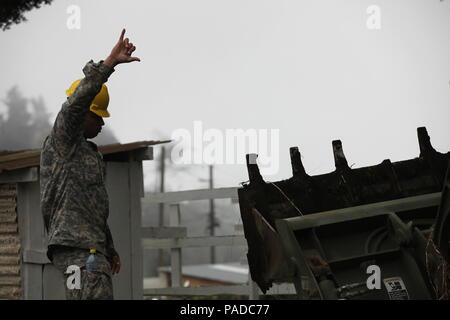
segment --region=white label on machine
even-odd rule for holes
[[[382,279],[389,295],[390,300],[409,300],[409,295],[405,285],[401,277],[394,277],[390,278]]]

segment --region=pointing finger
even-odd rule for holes
[[[123,38],[126,31],[124,27],[121,33],[120,40],[121,41],[123,41]]]
[[[140,61],[138,62],[142,61],[137,57],[130,57],[129,60],[129,62],[136,61]]]

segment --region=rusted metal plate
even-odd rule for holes
[[[9,187],[11,186],[0,185],[0,193],[1,197],[14,197],[16,194],[16,192],[15,188]]]
[[[35,150],[25,150],[10,152],[6,151],[0,152],[0,172],[4,170],[12,170],[36,166],[39,166],[40,162],[40,156],[41,150],[37,149]],[[106,155],[116,153],[126,152],[138,149],[149,146],[161,144],[170,142],[172,140],[155,141],[140,141],[131,143],[123,144],[115,144],[100,146],[98,148],[100,153]]]
[[[20,240],[17,236],[13,235],[5,234],[0,234],[0,246],[7,246],[20,245]]]
[[[0,286],[20,286],[21,282],[21,280],[20,276],[0,276]]]
[[[125,144],[114,144],[102,146],[99,146],[99,151],[104,155],[121,152],[124,152],[138,149],[144,147],[154,145],[162,144],[167,143],[172,141],[170,140],[164,140],[162,141],[143,141]]]
[[[17,223],[8,223],[2,222],[4,223],[0,223],[0,234],[8,234],[12,233],[13,234],[17,233],[18,229]],[[0,220],[1,222],[1,218]]]
[[[16,202],[17,188],[16,184],[0,184],[0,299],[19,299],[22,297],[21,290],[20,273],[21,269],[20,248],[20,238],[17,221],[17,204]]]
[[[386,160],[377,165],[353,169],[349,166],[344,154],[341,141],[332,141],[336,170],[330,173],[313,176],[307,174],[302,163],[299,150],[295,147],[290,149],[293,176],[286,180],[267,182],[262,178],[256,161],[257,155],[247,155],[247,166],[249,177],[249,183],[245,184],[238,191],[241,216],[243,221],[244,231],[248,244],[248,257],[251,276],[263,291],[267,290],[273,282],[289,276],[290,271],[285,266],[289,258],[278,252],[281,245],[274,232],[276,220],[345,208],[439,192],[442,188],[447,166],[450,160],[450,151],[445,154],[436,151],[432,146],[426,129],[422,127],[417,129],[420,151],[420,155],[416,158],[403,161],[393,162]],[[411,217],[432,220],[436,217],[437,208],[433,207],[419,212],[404,212]],[[273,259],[275,254],[279,255],[277,259]]]
[[[21,247],[19,242],[15,242],[17,243],[9,244],[0,244],[0,255],[6,255],[15,254],[19,254],[20,250]]]
[[[0,275],[20,275],[20,266],[18,265],[0,265]]]
[[[0,207],[0,215],[15,215],[16,213],[16,205],[15,203],[13,204],[2,207]]]
[[[7,299],[14,300],[21,299],[22,295],[21,290],[21,286],[19,285],[4,285],[0,286],[0,299]]]
[[[15,202],[16,204],[15,198],[7,197],[0,197],[0,207],[2,208],[6,208],[10,207],[15,208]]]
[[[2,212],[0,209],[0,225],[4,223],[13,223],[17,221],[17,217],[16,212],[12,210],[7,212]]]
[[[0,254],[0,265],[18,265],[20,262],[20,257],[16,254]]]

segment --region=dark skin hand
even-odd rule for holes
[[[103,64],[107,65],[114,68],[117,65],[123,63],[127,63],[135,61],[140,61],[139,57],[132,57],[131,54],[137,49],[133,44],[129,42],[129,38],[124,39],[125,31],[127,30],[123,29],[120,36],[119,40],[113,48],[109,56],[104,60]]]
[[[117,255],[112,258],[112,261],[110,261],[111,271],[113,275],[119,273],[121,267],[121,263],[119,255]]]
[[[111,51],[109,55],[102,63],[113,68],[118,64],[127,63],[135,61],[140,61],[139,57],[131,57],[132,53],[137,49],[133,44],[134,43],[129,42],[129,38],[123,39],[126,31],[124,28],[121,33],[120,38]],[[86,115],[85,122],[85,126],[84,135],[86,139],[91,139],[97,136],[101,130],[101,127],[105,124],[102,118],[94,113],[90,112]]]

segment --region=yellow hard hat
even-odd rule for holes
[[[110,117],[110,115],[107,109],[108,107],[109,101],[109,97],[108,90],[105,84],[102,84],[102,87],[100,91],[94,98],[90,106],[90,111],[102,117]],[[72,83],[72,84],[68,90],[66,90],[66,95],[69,96],[73,94],[78,86],[82,79],[79,79]]]

